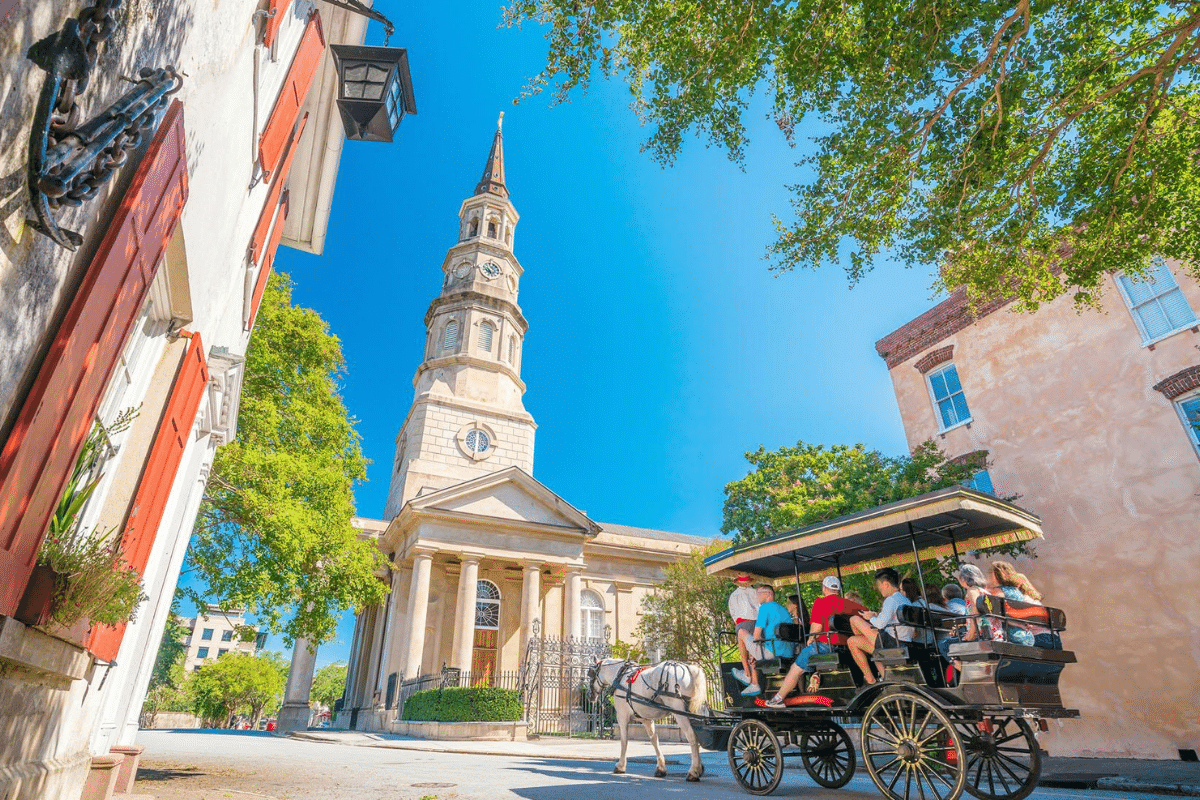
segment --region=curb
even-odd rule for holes
[[[1099,778],[1095,782],[1095,788],[1106,790],[1138,792],[1184,796],[1200,796],[1200,785],[1193,784],[1149,782],[1135,779],[1116,776]]]

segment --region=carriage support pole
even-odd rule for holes
[[[798,599],[799,623],[802,629],[800,634],[802,642],[806,642],[807,633],[810,626],[810,620],[806,604],[801,594],[800,584],[798,555],[794,552],[793,553],[796,594]]]
[[[919,552],[916,541],[914,528],[911,522],[907,524],[910,539],[912,546],[921,589],[921,596],[928,604],[927,596],[927,592],[920,560]]]

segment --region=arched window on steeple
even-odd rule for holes
[[[497,231],[497,226],[495,221],[489,221],[487,229],[487,236],[494,239],[498,238]]]
[[[453,350],[458,346],[459,324],[457,320],[451,319],[446,324],[443,335],[442,347],[443,351]]]
[[[508,357],[507,359],[510,364],[515,365],[516,345],[516,339],[515,335],[510,335],[508,342]]]
[[[482,321],[479,326],[479,337],[478,339],[479,349],[486,352],[491,352],[493,339],[494,329],[493,325],[487,321]]]
[[[469,222],[469,237],[474,237],[478,235],[479,229],[479,219],[476,217],[472,217]]]

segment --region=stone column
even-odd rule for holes
[[[581,608],[582,573],[581,569],[572,569],[567,572],[564,590],[564,614],[565,618],[564,632],[566,636],[578,640],[582,637]]]
[[[524,566],[521,618],[521,645],[520,658],[523,659],[528,648],[528,643],[533,634],[533,622],[539,618],[540,606],[540,570],[542,562],[536,561],[527,561]]]
[[[451,666],[467,671],[471,669],[474,634],[475,610],[477,599],[477,591],[479,558],[463,555],[459,581],[458,602],[456,613]]]
[[[297,639],[293,651],[285,692],[283,704],[277,716],[276,735],[285,735],[290,732],[306,730],[309,724],[311,711],[309,702],[314,672],[316,648],[311,646],[306,639]]]
[[[433,553],[429,551],[419,551],[414,553],[413,572],[408,601],[409,635],[406,644],[403,678],[410,679],[417,677],[421,671],[429,597],[431,570]]]

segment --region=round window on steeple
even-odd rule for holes
[[[495,432],[483,422],[474,421],[460,428],[456,436],[456,441],[461,452],[470,459],[478,461],[490,457],[495,449]]]

